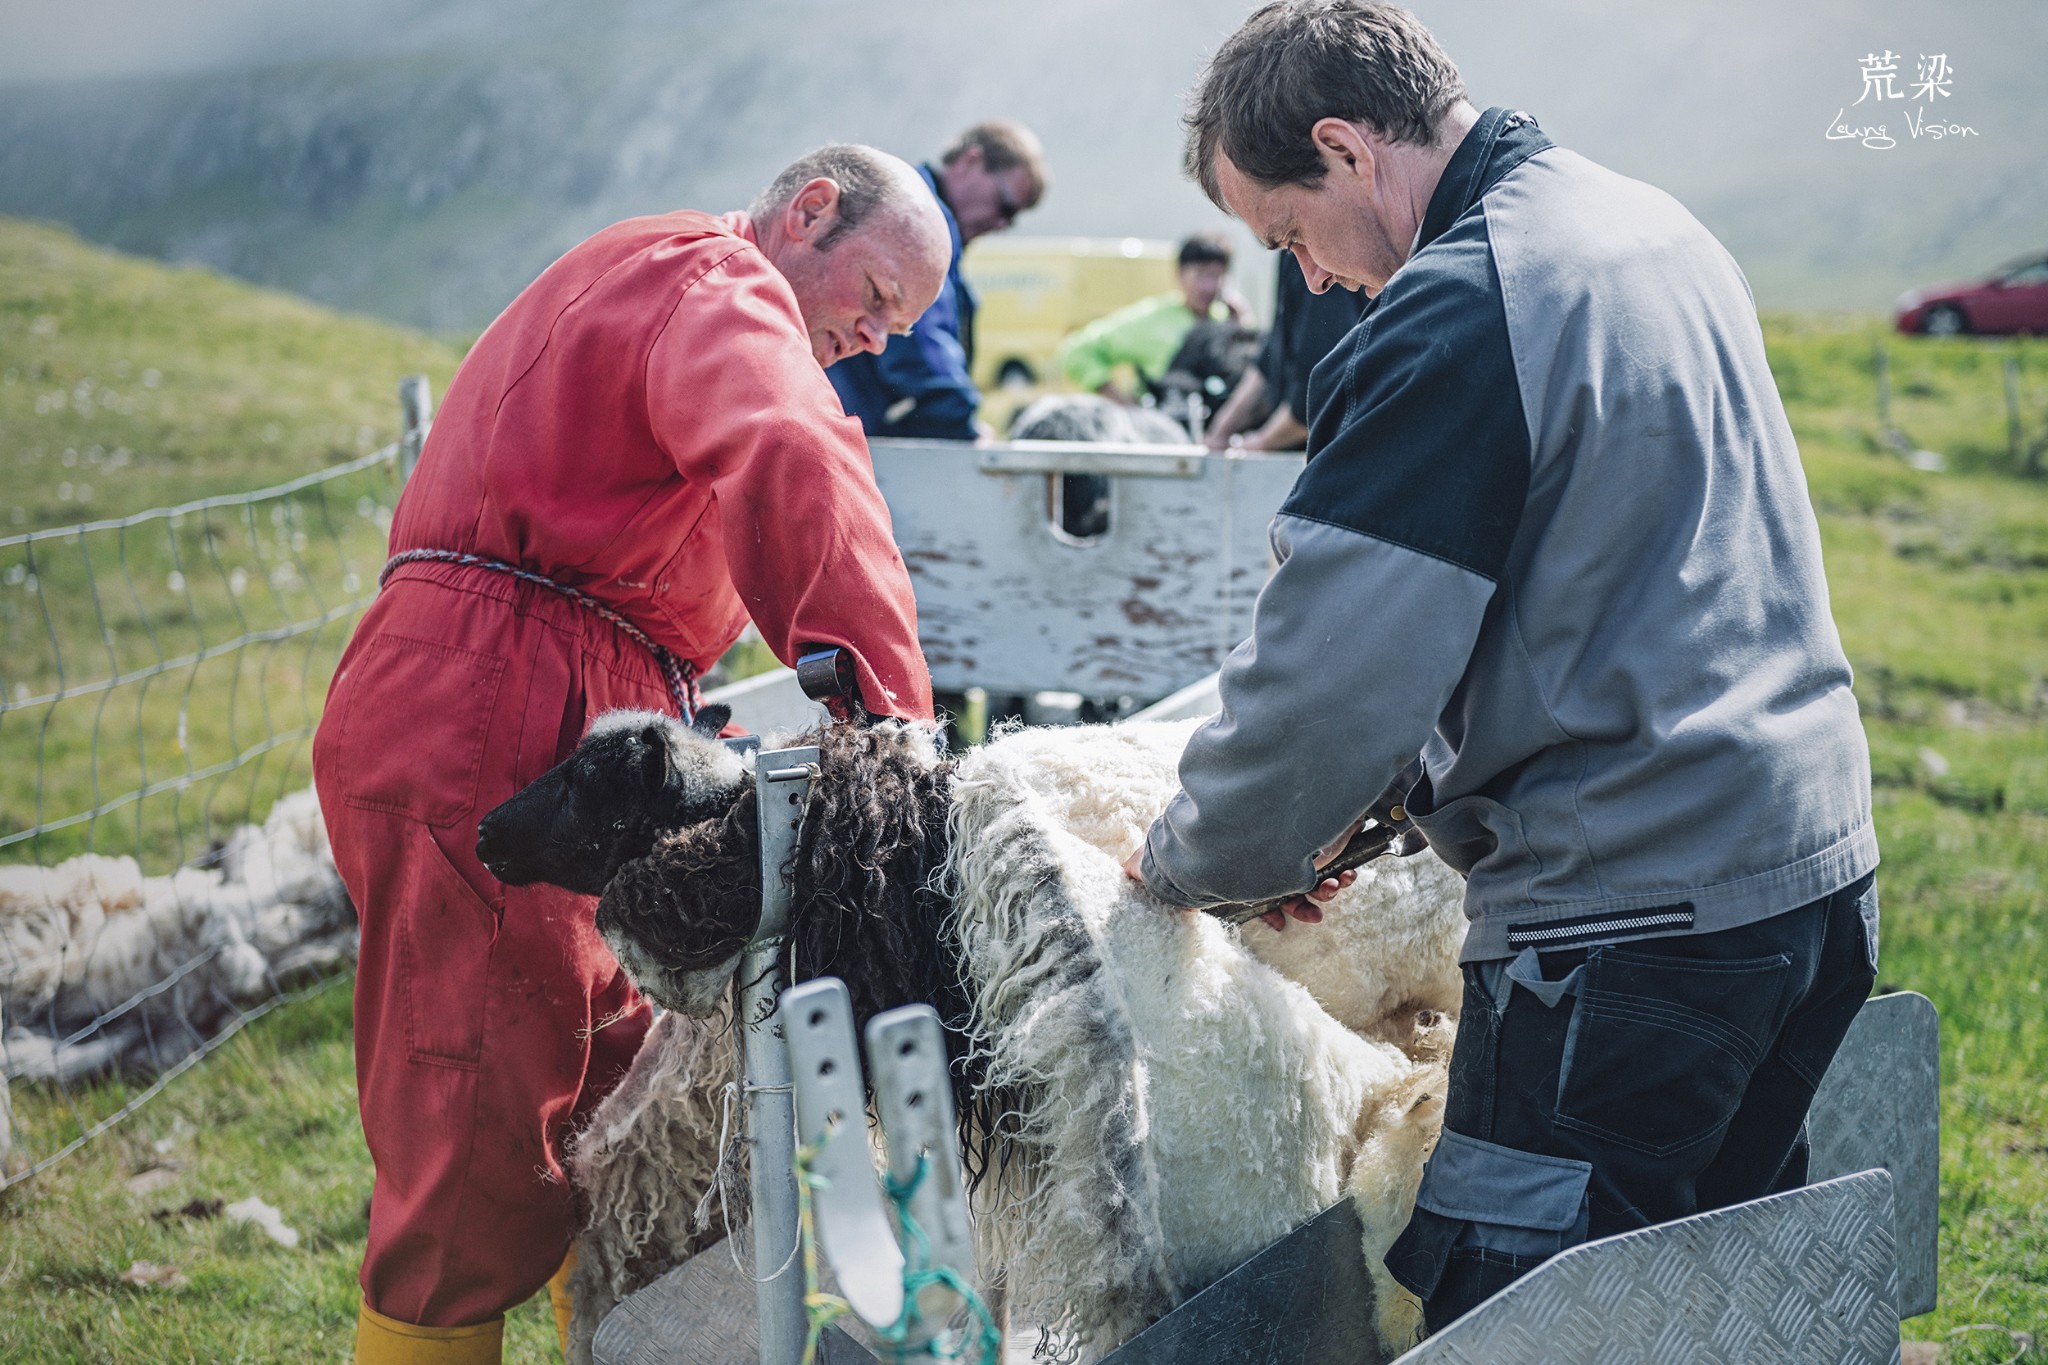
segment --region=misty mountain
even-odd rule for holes
[[[125,27],[69,33],[71,9],[38,0],[28,23],[0,18],[0,212],[55,219],[113,246],[214,267],[346,307],[447,330],[477,328],[557,253],[610,220],[682,206],[735,208],[791,156],[828,139],[853,139],[928,157],[960,126],[993,112],[1021,116],[1045,137],[1055,176],[1047,205],[1024,220],[1024,232],[1169,236],[1224,221],[1178,173],[1180,100],[1204,57],[1247,11],[1241,0],[1049,0],[1027,7],[900,0],[883,8],[793,0],[590,0],[573,8],[530,0],[370,0],[344,12],[256,0],[122,8]],[[2036,96],[2048,22],[2033,0],[1975,0],[1934,13],[1900,3],[1639,7],[1612,0],[1517,6],[1418,4],[1461,66],[1476,101],[1528,108],[1561,143],[1674,192],[1731,246],[1766,305],[1872,307],[1917,281],[1975,272],[2024,250],[2048,248],[2048,110]],[[1902,98],[1924,53],[1948,57],[1953,92],[1925,103],[1865,99],[1858,58],[1887,48],[1900,54]],[[1841,108],[1853,123],[1885,121],[1898,146],[1882,151],[1824,135]],[[1974,134],[1912,138],[1903,118],[1914,107]]]

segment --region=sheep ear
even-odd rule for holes
[[[670,755],[667,737],[661,726],[649,725],[640,734],[640,753],[636,756],[638,763],[638,773],[643,789],[650,792],[659,792],[666,784],[670,767]]]
[[[716,738],[725,726],[730,722],[732,714],[731,708],[724,704],[712,704],[698,710],[690,728],[697,733],[708,738]]]

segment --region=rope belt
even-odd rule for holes
[[[398,566],[415,562],[441,562],[490,570],[542,587],[567,599],[613,625],[651,655],[663,673],[674,707],[686,724],[693,722],[702,703],[694,665],[667,649],[618,612],[584,592],[559,583],[539,573],[505,562],[464,552],[427,548],[408,550],[391,557],[381,569],[378,582],[381,588]]]

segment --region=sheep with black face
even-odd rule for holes
[[[507,885],[553,884],[584,895],[600,895],[624,864],[646,856],[661,836],[725,814],[751,779],[742,758],[715,738],[730,719],[730,707],[714,705],[703,708],[689,727],[660,712],[620,710],[599,717],[572,755],[484,817],[478,827],[477,853],[484,866]],[[640,938],[616,932],[601,913],[597,925],[616,957],[644,994],[665,1007],[700,1016],[713,1008],[738,959],[735,951],[719,973],[683,973],[647,952]]]
[[[885,723],[809,734],[821,755],[791,869],[791,979],[833,974],[848,982],[857,1017],[916,999],[934,1003],[951,1034],[971,1166],[1000,1152],[1004,1179],[983,1184],[975,1197],[990,1276],[1004,1279],[1013,1311],[1071,1341],[1105,1351],[1346,1191],[1357,1190],[1371,1268],[1403,1221],[1438,1120],[1446,1014],[1457,1007],[1456,943],[1462,927],[1455,876],[1427,858],[1362,877],[1314,932],[1320,959],[1345,958],[1315,989],[1262,959],[1281,937],[1257,925],[1239,934],[1210,917],[1167,914],[1122,875],[1117,864],[1172,792],[1188,722],[1016,733],[954,760],[940,756],[920,727]],[[707,759],[727,806],[649,841],[599,839],[613,872],[598,922],[644,990],[700,1014],[715,1008],[760,910],[752,785]],[[1390,1353],[1412,1329],[1414,1302],[1387,1282],[1380,1287],[1379,1320]],[[640,784],[592,766],[591,791],[625,791]],[[590,843],[590,832],[569,828],[554,837],[565,850]],[[673,744],[710,748],[669,721]]]

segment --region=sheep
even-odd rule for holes
[[[886,723],[817,733],[822,755],[794,866],[793,979],[833,974],[847,981],[857,1021],[908,999],[934,1002],[953,1035],[957,1095],[970,1171],[984,1175],[976,1196],[986,1261],[1017,1313],[1078,1347],[1104,1351],[1346,1192],[1361,1201],[1388,1353],[1411,1341],[1420,1308],[1376,1268],[1407,1210],[1440,1118],[1445,1042],[1458,997],[1454,946],[1462,927],[1454,874],[1426,861],[1405,875],[1369,874],[1332,904],[1324,931],[1233,931],[1208,916],[1165,916],[1117,867],[1169,794],[1188,722],[1016,733],[956,761],[942,760],[921,728]],[[670,773],[711,774],[724,811],[676,830],[633,859],[614,846],[597,925],[656,1002],[704,1014],[722,995],[758,915],[752,784],[677,723],[644,716],[608,724],[603,747],[636,763],[665,749]],[[590,883],[591,870],[571,865],[603,813],[592,807],[561,823],[563,782],[518,796],[487,818],[478,851],[503,879]],[[632,1181],[571,1161],[591,1213],[583,1255],[611,1239]],[[1322,997],[1258,960],[1260,949],[1298,965],[1339,952],[1351,963],[1315,962]],[[1413,964],[1380,962],[1378,929],[1412,952]],[[702,1113],[705,1080],[681,1104]],[[674,1194],[701,1194],[708,1174]]]
[[[1189,431],[1156,409],[1122,404],[1097,394],[1067,394],[1042,395],[1018,411],[1012,419],[1008,433],[1010,439],[1121,444],[1186,444],[1190,439]]]
[[[1156,409],[1126,405],[1096,394],[1050,394],[1034,400],[1014,415],[1008,432],[1011,440],[1161,445],[1187,444],[1191,439],[1188,429]],[[1069,535],[1083,539],[1104,535],[1109,525],[1110,480],[1102,475],[1070,474],[1059,478],[1059,526]]]
[[[184,867],[166,875],[145,875],[134,858],[84,854],[47,868],[31,865],[0,866],[0,1008],[12,1023],[5,1037],[5,1070],[10,1076],[70,1080],[118,1065],[166,1067],[196,1048],[236,1007],[265,997],[282,981],[327,969],[353,957],[353,914],[328,850],[317,798],[310,788],[279,799],[262,825],[239,825],[212,855],[213,868]],[[121,1014],[89,1040],[60,1046],[66,1036],[117,1009]],[[175,986],[143,1000],[135,997],[176,976]]]

